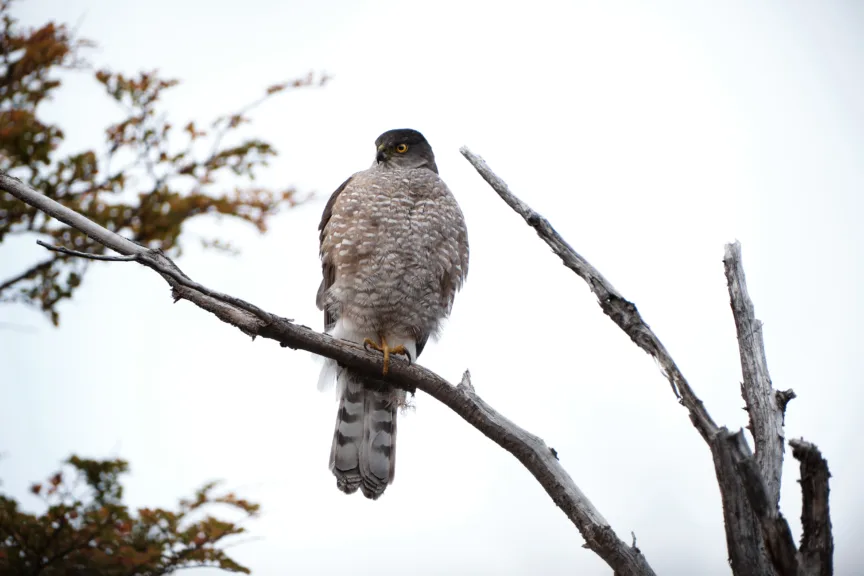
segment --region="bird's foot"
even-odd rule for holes
[[[384,358],[383,375],[388,375],[389,369],[390,355],[397,354],[401,354],[406,356],[410,365],[411,359],[410,353],[402,344],[391,348],[388,344],[385,337],[382,335],[380,344],[369,338],[366,338],[363,343],[365,349],[372,348],[383,353]]]

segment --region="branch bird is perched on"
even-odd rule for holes
[[[317,306],[324,311],[325,327],[333,336],[369,346],[384,353],[383,376],[388,373],[392,354],[401,354],[414,361],[451,311],[456,291],[461,287],[467,274],[469,252],[465,222],[458,204],[439,174],[432,149],[422,134],[409,128],[387,131],[376,139],[376,157],[371,167],[348,178],[332,195],[325,207],[319,228],[323,278],[317,297]],[[397,409],[405,403],[405,392],[388,384],[385,380],[362,376],[327,359],[318,386],[327,386],[336,375],[339,405],[329,464],[340,490],[350,494],[360,489],[367,498],[377,499],[394,479]]]

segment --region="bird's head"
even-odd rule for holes
[[[428,168],[437,174],[438,171],[433,152],[429,144],[421,133],[412,129],[393,129],[382,134],[375,140],[376,150],[376,165],[399,169]]]

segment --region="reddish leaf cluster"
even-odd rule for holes
[[[68,574],[101,576],[162,575],[184,568],[210,566],[232,572],[249,573],[248,569],[234,561],[224,550],[225,540],[245,531],[235,522],[222,520],[204,513],[218,503],[248,518],[257,516],[258,506],[231,494],[215,495],[216,483],[209,483],[196,492],[192,499],[180,501],[176,510],[144,508],[132,513],[122,501],[123,490],[118,477],[129,470],[124,460],[90,460],[73,456],[66,463],[71,470],[56,473],[45,483],[32,485],[31,492],[43,500],[48,509],[41,516],[22,512],[15,500],[0,494],[0,574],[57,576]],[[83,480],[87,492],[79,495],[74,487]]]
[[[254,185],[255,173],[277,154],[270,144],[261,140],[233,138],[230,146],[222,142],[248,120],[247,113],[266,99],[287,89],[323,84],[328,78],[309,76],[269,87],[261,98],[238,112],[217,118],[207,130],[188,122],[178,131],[159,107],[164,90],[174,87],[178,81],[160,78],[156,71],[130,76],[105,70],[95,71],[95,77],[107,94],[126,114],[123,120],[106,128],[106,146],[103,154],[90,150],[62,157],[56,152],[64,136],[62,129],[40,119],[40,106],[62,86],[57,74],[62,69],[90,70],[79,54],[93,44],[77,38],[66,26],[49,23],[38,29],[22,30],[10,14],[11,0],[0,0],[0,168],[90,219],[145,246],[177,253],[185,223],[192,217],[205,214],[231,216],[248,222],[264,233],[268,221],[281,207],[295,204],[294,189],[274,190]],[[85,274],[89,262],[56,253],[9,279],[0,279],[0,302],[21,302],[40,307],[56,325],[59,320],[57,303],[72,296]],[[58,225],[44,214],[0,192],[0,244],[7,235],[31,234],[71,249],[103,254],[105,249],[79,232]],[[212,239],[203,244],[218,248],[231,245],[226,240]]]

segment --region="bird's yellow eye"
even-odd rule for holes
[[[408,149],[408,145],[404,143],[400,143],[402,144],[398,144],[395,148],[396,152],[401,153],[406,153]]]

